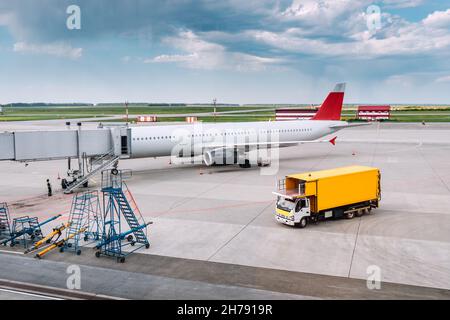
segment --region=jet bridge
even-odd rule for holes
[[[94,129],[82,129],[81,124],[78,124],[78,129],[32,131],[0,132],[0,161],[16,161],[27,162],[53,160],[64,159],[68,159],[68,176],[72,178],[72,182],[63,181],[63,188],[66,187],[66,192],[70,192],[77,187],[82,185],[86,185],[88,180],[100,170],[102,170],[117,166],[118,160],[122,158],[129,158],[131,155],[131,129],[127,126],[110,126]],[[78,159],[78,169],[72,169],[71,165],[71,159]]]

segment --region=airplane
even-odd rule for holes
[[[253,122],[194,124],[173,125],[145,127],[131,127],[131,142],[132,158],[139,158],[172,156],[180,158],[201,156],[205,166],[236,164],[243,168],[250,168],[255,162],[260,166],[270,164],[270,159],[265,161],[262,157],[256,157],[256,161],[252,161],[249,155],[252,150],[259,150],[286,147],[309,143],[320,143],[327,142],[335,144],[336,138],[324,140],[320,139],[346,128],[362,125],[340,121],[345,91],[345,82],[335,85],[334,91],[330,92],[314,117],[310,120],[273,121],[263,122]]]

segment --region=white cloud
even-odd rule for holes
[[[130,62],[132,58],[129,56],[125,56],[121,58],[121,61],[124,63],[128,63]]]
[[[156,58],[148,59],[144,60],[145,63],[153,63],[151,62],[158,63],[163,63],[184,62],[191,62],[199,58],[197,53],[192,53],[194,54],[180,55],[176,55],[178,54],[172,55],[166,55],[166,54],[155,57]]]
[[[428,27],[441,28],[443,28],[450,27],[450,9],[449,9],[445,11],[437,11],[429,15],[423,20],[423,24]]]
[[[383,2],[386,6],[383,7],[388,8],[407,8],[416,7],[423,4],[424,2],[424,0],[384,0]]]
[[[282,13],[282,16],[300,19],[313,22],[318,20],[323,21],[331,21],[343,14],[365,7],[372,2],[368,0],[365,0],[356,2],[353,0],[323,0],[319,1],[313,0],[293,0],[292,4]]]
[[[448,76],[444,76],[439,78],[435,80],[435,82],[440,83],[445,83],[450,82],[450,75]]]
[[[74,48],[70,45],[62,42],[46,44],[32,44],[25,42],[16,42],[13,47],[14,52],[22,53],[41,54],[45,54],[59,57],[63,57],[73,59],[77,59],[82,56],[83,48]]]
[[[176,37],[168,37],[163,40],[164,43],[174,48],[186,53],[187,54],[166,54],[143,60],[146,63],[178,63],[186,67],[194,69],[203,69],[207,70],[222,69],[232,69],[242,71],[256,71],[265,69],[267,65],[278,63],[280,59],[267,58],[236,52],[230,52],[223,46],[203,39],[193,32],[189,30],[187,31],[180,31]]]
[[[393,55],[399,55],[408,56],[420,54],[435,54],[448,53],[450,49],[450,31],[440,27],[447,21],[447,13],[440,12],[432,14],[421,22],[411,23],[387,13],[383,13],[383,28],[376,33],[369,31],[365,25],[364,14],[359,17],[358,23],[349,28],[345,21],[340,24],[345,24],[345,29],[352,30],[347,34],[343,35],[338,32],[330,37],[319,37],[309,34],[306,28],[292,28],[279,32],[260,30],[245,31],[246,36],[258,42],[293,53],[329,56],[359,58],[369,58]],[[340,37],[339,41],[333,41],[333,37]],[[340,26],[336,26],[333,30],[340,30]],[[312,8],[317,8],[311,4]]]
[[[358,26],[360,28],[365,26],[365,21],[362,21],[363,14],[372,2],[371,0],[362,0],[358,1],[350,0],[323,0],[319,1],[313,0],[293,0],[292,4],[284,11],[279,13],[279,17],[283,20],[292,21],[296,21],[303,25],[308,26],[309,30],[311,34],[332,33],[342,32],[346,33]]]
[[[0,13],[0,26],[8,26],[13,20],[13,15],[9,13]]]

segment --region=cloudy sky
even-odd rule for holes
[[[374,1],[358,0],[207,0],[0,0],[0,103],[44,101],[49,102],[109,102],[113,101],[182,102],[210,102],[215,96],[220,102],[247,103],[319,103],[336,82],[348,82],[346,103],[450,103],[450,0],[386,0]],[[67,29],[67,7],[77,4],[81,11],[81,29]]]

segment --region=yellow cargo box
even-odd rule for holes
[[[377,168],[362,166],[350,166],[333,169],[309,172],[298,174],[288,175],[284,181],[283,192],[278,194],[291,199],[297,198],[308,197],[311,201],[311,208],[312,212],[318,212],[332,208],[340,207],[372,200],[380,200],[380,173]]]

